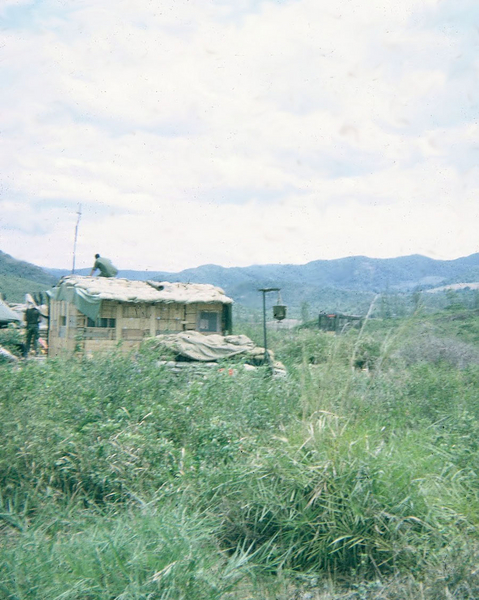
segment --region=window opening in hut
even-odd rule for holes
[[[95,321],[89,318],[88,318],[87,322],[87,326],[89,327],[110,328],[115,328],[116,326],[116,319],[114,318],[97,318]]]
[[[200,332],[217,332],[218,330],[219,312],[201,311],[199,317],[199,324],[198,328]]]

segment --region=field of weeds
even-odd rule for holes
[[[14,600],[110,600],[114,599],[231,600],[408,600],[477,599],[479,595],[479,447],[479,370],[478,315],[467,312],[403,320],[367,322],[362,330],[351,330],[337,336],[315,330],[271,332],[271,346],[288,369],[288,377],[271,379],[267,371],[214,370],[200,377],[168,372],[151,352],[84,359],[78,358],[23,362],[19,368],[0,364],[0,429],[2,445],[0,460],[0,597]]]

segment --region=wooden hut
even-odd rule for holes
[[[91,356],[94,352],[118,347],[126,352],[139,345],[143,339],[161,334],[193,330],[206,334],[218,333],[223,334],[232,333],[232,300],[219,288],[212,285],[145,281],[96,277],[85,277],[72,275],[62,278],[56,288],[49,291],[49,356],[55,356],[61,353],[81,352]]]

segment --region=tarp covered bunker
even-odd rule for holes
[[[239,355],[246,355],[250,353],[255,349],[255,345],[250,338],[244,335],[230,335],[224,336],[216,334],[205,336],[199,332],[191,331],[175,334],[158,335],[152,342],[158,348],[165,348],[170,350],[177,355],[196,361],[217,361]]]
[[[174,360],[163,360],[158,363],[163,364],[174,370],[186,366],[183,360],[192,361],[187,364],[205,364],[212,366],[219,362],[237,357],[242,359],[244,366],[254,370],[256,366],[268,365],[273,375],[286,375],[285,366],[280,362],[275,360],[273,352],[268,350],[268,357],[266,357],[264,348],[256,346],[252,340],[244,335],[211,335],[207,336],[195,331],[172,334],[159,335],[148,342],[150,350],[160,352],[164,350],[171,352],[174,356]]]

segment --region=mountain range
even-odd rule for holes
[[[238,306],[260,309],[262,300],[259,288],[281,287],[281,301],[290,306],[296,314],[301,306],[307,304],[314,310],[337,310],[362,312],[376,294],[404,295],[420,289],[425,290],[450,284],[479,281],[479,252],[469,256],[451,260],[437,260],[420,255],[414,255],[385,259],[379,259],[360,256],[329,260],[316,260],[303,265],[277,264],[227,268],[210,264],[177,272],[120,270],[118,277],[140,280],[207,283],[222,287]],[[49,288],[62,276],[70,274],[71,270],[53,269],[44,269],[16,259],[0,251],[0,292],[11,281],[25,280],[26,292]],[[86,275],[90,273],[90,268],[76,270],[77,274]]]
[[[353,310],[356,306],[358,311],[364,310],[376,294],[408,293],[419,289],[424,290],[453,283],[479,281],[479,252],[469,256],[453,260],[437,260],[420,255],[415,255],[386,259],[378,259],[359,256],[328,260],[316,260],[303,265],[277,264],[227,268],[212,264],[184,270],[176,273],[161,271],[138,271],[120,270],[119,277],[134,279],[180,282],[210,283],[220,287],[240,305],[253,308],[261,308],[260,288],[281,287],[281,301],[296,309],[305,303],[315,310]],[[68,272],[50,269],[49,273],[59,277]],[[89,269],[78,271],[79,274],[89,274]]]
[[[25,293],[36,293],[45,290],[54,285],[58,279],[58,277],[37,266],[27,262],[18,260],[5,253],[0,250],[0,294],[7,300],[11,302],[23,302]]]

